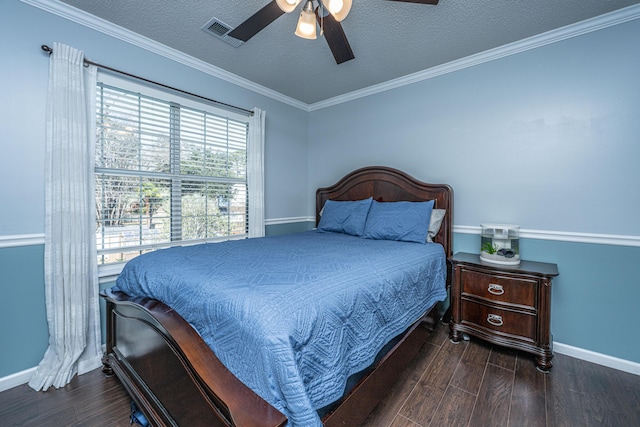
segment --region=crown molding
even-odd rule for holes
[[[59,1],[43,0],[21,0],[22,2],[81,25],[136,46],[212,76],[294,107],[309,112],[307,104],[270,89],[174,49],[136,33]]]
[[[640,4],[634,5],[512,43],[382,83],[312,104],[307,104],[255,83],[173,49],[126,29],[82,11],[64,3],[47,0],[20,0],[25,3],[147,50],[238,86],[255,92],[299,109],[309,112],[332,106],[415,83],[536,48],[630,21],[640,18]]]
[[[404,86],[429,79],[522,52],[616,25],[640,18],[640,4],[621,9],[557,29],[479,53],[405,76],[312,104],[308,106],[309,111],[314,111]]]

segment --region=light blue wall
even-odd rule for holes
[[[0,341],[2,345],[0,352],[0,378],[38,365],[48,345],[48,331],[45,307],[45,298],[43,285],[44,277],[43,259],[44,255],[44,245],[38,245],[13,248],[0,248],[0,287],[2,296],[0,300]]]
[[[449,183],[455,191],[455,226],[478,226],[484,222],[518,223],[524,229],[563,233],[572,232],[640,237],[640,164],[640,20],[635,20],[374,95],[311,112],[309,120],[309,167],[308,210],[312,214],[314,188],[330,185],[354,168],[377,164],[399,168],[424,181]],[[553,288],[552,331],[557,342],[640,363],[639,340],[640,248],[620,246],[524,239],[521,245],[523,258],[558,263],[560,274]],[[454,251],[479,252],[479,235],[454,233]]]
[[[630,235],[640,236],[640,191],[631,191],[630,185],[640,183],[640,143],[640,49],[640,19],[381,93],[309,113],[309,212],[313,212],[313,193],[317,187],[327,185],[357,167],[374,164],[393,166],[428,181],[443,181],[453,186],[456,198],[455,225],[477,225],[483,222],[516,222],[527,229]]]
[[[313,217],[315,188],[332,184],[352,169],[376,163],[399,168],[425,181],[450,183],[455,190],[455,225],[476,225],[488,221],[512,221],[530,229],[638,236],[640,169],[636,165],[639,158],[640,62],[636,41],[640,39],[640,23],[631,22],[380,94],[309,113],[229,83],[17,1],[0,2],[0,58],[0,85],[4,102],[0,103],[0,236],[40,233],[44,232],[44,122],[48,61],[38,46],[59,41],[84,50],[90,59],[246,108],[257,106],[267,111],[266,163],[266,219]],[[555,341],[640,363],[637,326],[640,322],[639,298],[640,256],[638,248],[524,239],[521,244],[525,258],[559,263],[560,277],[554,282],[552,331]],[[0,249],[0,342],[11,343],[0,350],[0,378],[36,366],[48,344],[44,302],[42,245]],[[454,250],[477,252],[479,236],[455,233]],[[309,228],[309,222],[267,226],[268,235]]]
[[[265,227],[265,232],[266,236],[271,236],[276,235],[287,234],[306,231],[310,230],[316,225],[312,222],[304,221],[303,222],[289,223],[269,225]]]
[[[267,111],[265,151],[265,218],[306,217],[307,182],[307,111],[237,86],[138,47],[20,2],[0,1],[0,59],[0,87],[2,94],[0,107],[0,237],[44,233],[44,161],[45,109],[49,60],[39,47],[43,44],[51,45],[56,41],[84,50],[89,59],[195,93],[245,108],[259,107]],[[43,246],[36,246],[0,249],[0,290],[2,297],[0,304],[0,378],[36,366],[47,348],[48,336],[44,306],[43,261]]]

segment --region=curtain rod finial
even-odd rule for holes
[[[43,44],[42,46],[41,44],[41,49],[46,52],[50,54],[53,52],[53,49],[48,46]]]

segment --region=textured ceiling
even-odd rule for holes
[[[63,0],[68,4],[265,87],[307,104],[311,104],[401,77],[635,4],[640,0],[443,0],[436,6],[381,0],[354,0],[351,12],[342,25],[355,55],[353,60],[337,65],[324,39],[304,40],[293,35],[301,5],[293,12],[282,16],[247,42],[236,48],[204,32],[201,28],[214,17],[234,28],[266,4],[270,0],[188,0],[111,0],[107,1]]]

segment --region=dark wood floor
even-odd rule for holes
[[[640,377],[562,355],[556,354],[552,371],[546,375],[536,371],[531,355],[494,347],[474,339],[455,345],[449,342],[446,324],[436,329],[409,368],[400,375],[398,383],[391,388],[389,396],[380,404],[365,423],[367,427],[485,426],[622,426],[640,426]],[[116,377],[105,378],[100,369],[76,378],[66,387],[40,394],[23,385],[0,393],[0,426],[129,426],[130,401]]]

